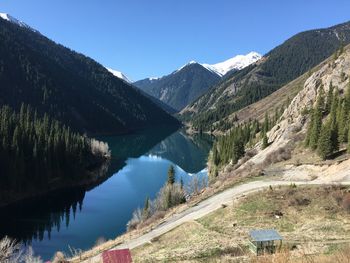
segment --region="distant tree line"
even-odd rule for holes
[[[45,113],[41,118],[34,109],[27,105],[22,104],[18,113],[7,106],[0,107],[0,165],[1,169],[0,178],[0,189],[15,192],[21,192],[30,191],[34,189],[45,189],[48,183],[55,181],[71,181],[78,180],[83,178],[87,170],[102,162],[105,156],[109,154],[107,145],[103,143],[88,138],[72,131],[67,127],[57,121],[52,119]]]
[[[325,96],[324,87],[320,84],[317,100],[315,107],[310,110],[311,119],[309,124],[305,141],[305,146],[317,152],[322,159],[326,159],[339,150],[340,146],[346,143],[348,151],[350,152],[350,131],[349,127],[350,123],[350,82],[346,90],[345,96],[341,97],[339,93],[339,90],[330,83],[329,90]]]

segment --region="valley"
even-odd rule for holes
[[[43,13],[48,22],[43,24],[42,17],[24,22],[7,13],[0,14],[0,263],[80,263],[114,263],[105,255],[116,255],[122,250],[132,258],[132,262],[247,262],[256,263],[279,262],[343,262],[350,257],[350,25],[346,20],[333,19],[333,25],[321,23],[304,25],[295,23],[295,18],[289,18],[290,28],[282,23],[266,26],[266,13],[255,10],[252,14],[263,17],[259,31],[251,18],[244,26],[227,11],[243,5],[224,3],[230,7],[211,13],[204,3],[191,9],[197,16],[178,21],[187,11],[175,12],[179,4],[166,8],[150,4],[154,9],[139,3],[130,17],[130,2],[110,9],[90,3],[97,10],[104,9],[108,16],[94,11],[94,17],[78,12],[70,22],[51,18]],[[271,230],[282,237],[282,245],[276,248],[269,238],[262,241],[252,239],[251,230]],[[163,17],[157,24],[158,32],[150,33],[148,22]],[[177,23],[171,24],[165,21],[176,13]],[[119,20],[119,27],[110,27],[110,22]],[[215,17],[216,21],[202,17],[199,10],[208,17]],[[243,12],[234,12],[242,19]],[[311,9],[320,9],[321,3]],[[232,48],[238,54],[232,57]],[[279,18],[277,13],[269,19]],[[204,37],[200,42],[193,38]]]

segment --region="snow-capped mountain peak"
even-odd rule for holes
[[[190,65],[195,64],[200,64],[198,63],[197,62],[192,60],[192,61],[189,62],[178,69],[174,72],[174,73],[178,72],[184,68]]]
[[[6,13],[0,13],[0,18],[1,18],[17,25],[21,27],[26,28],[34,32],[40,33],[38,31],[32,28],[25,23],[21,21]]]
[[[255,52],[251,52],[245,55],[238,55],[225,61],[219,63],[213,64],[201,64],[208,69],[216,73],[221,76],[225,75],[228,72],[234,69],[239,70],[240,70],[259,60],[262,56],[259,53]]]
[[[119,71],[111,69],[112,68],[106,68],[107,70],[115,76],[127,82],[128,83],[132,83],[133,81],[126,76],[126,75]]]
[[[245,55],[238,55],[225,61],[219,63],[213,64],[201,64],[193,60],[184,65],[175,71],[174,70],[173,74],[178,72],[190,65],[197,64],[202,66],[221,77],[225,75],[228,72],[234,69],[236,70],[240,70],[246,67],[262,58],[262,57],[259,53],[255,52],[251,52]]]

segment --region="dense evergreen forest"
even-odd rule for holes
[[[109,134],[126,133],[156,125],[179,125],[179,122],[157,106],[154,102],[142,95],[140,91],[114,76],[98,63],[87,57],[55,43],[39,33],[4,20],[0,18],[0,81],[1,85],[0,94],[0,105],[8,105],[15,110],[19,110],[22,103],[28,104],[37,110],[39,114],[46,114],[79,132],[91,134]]]
[[[265,55],[261,61],[231,75],[224,78],[223,81],[191,105],[195,109],[182,113],[182,118],[186,121],[190,121],[196,129],[210,130],[213,123],[217,122],[229,115],[242,108],[262,99],[309,70],[334,53],[340,46],[350,43],[350,21],[327,29],[313,30],[300,33],[289,39],[281,45],[275,48]]]
[[[261,140],[261,148],[267,148],[268,144],[267,132],[275,125],[282,114],[283,114],[284,108],[281,108],[277,108],[274,110],[274,114],[269,115],[266,111],[265,117],[263,123],[258,123],[260,122],[256,120],[252,120],[242,124],[239,124],[232,128],[227,135],[219,136],[213,145],[211,152],[210,159],[210,163],[212,168],[210,172],[210,176],[217,176],[219,171],[221,167],[229,163],[236,164],[240,158],[244,156],[246,152],[246,149],[254,145],[257,141]]]
[[[55,188],[65,183],[73,184],[87,179],[87,172],[96,168],[102,164],[109,155],[108,145],[98,141],[86,137],[74,132],[56,120],[54,120],[45,113],[42,117],[28,105],[22,104],[19,112],[16,112],[7,106],[0,107],[0,165],[1,169],[0,180],[0,200],[5,202],[32,191],[44,192],[50,189],[50,185]]]
[[[350,82],[344,96],[340,96],[338,88],[334,87],[331,82],[327,96],[325,96],[324,87],[319,85],[319,93],[315,107],[310,111],[311,119],[309,124],[305,141],[305,146],[313,150],[317,151],[318,155],[323,159],[330,158],[344,146],[347,144],[347,149],[350,153],[350,131],[349,127],[350,123]]]

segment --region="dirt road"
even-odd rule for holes
[[[236,199],[250,193],[265,189],[270,186],[288,185],[292,184],[301,185],[317,185],[321,183],[312,181],[308,182],[278,181],[273,181],[267,180],[265,181],[255,181],[233,187],[213,196],[182,212],[177,214],[175,214],[166,221],[149,232],[115,247],[114,249],[126,248],[133,249],[149,242],[153,239],[162,235],[186,222],[198,219],[218,209],[224,205],[230,205]],[[101,262],[101,254],[82,262],[90,263]],[[350,181],[348,182],[343,182],[340,184],[345,184],[350,185]]]

